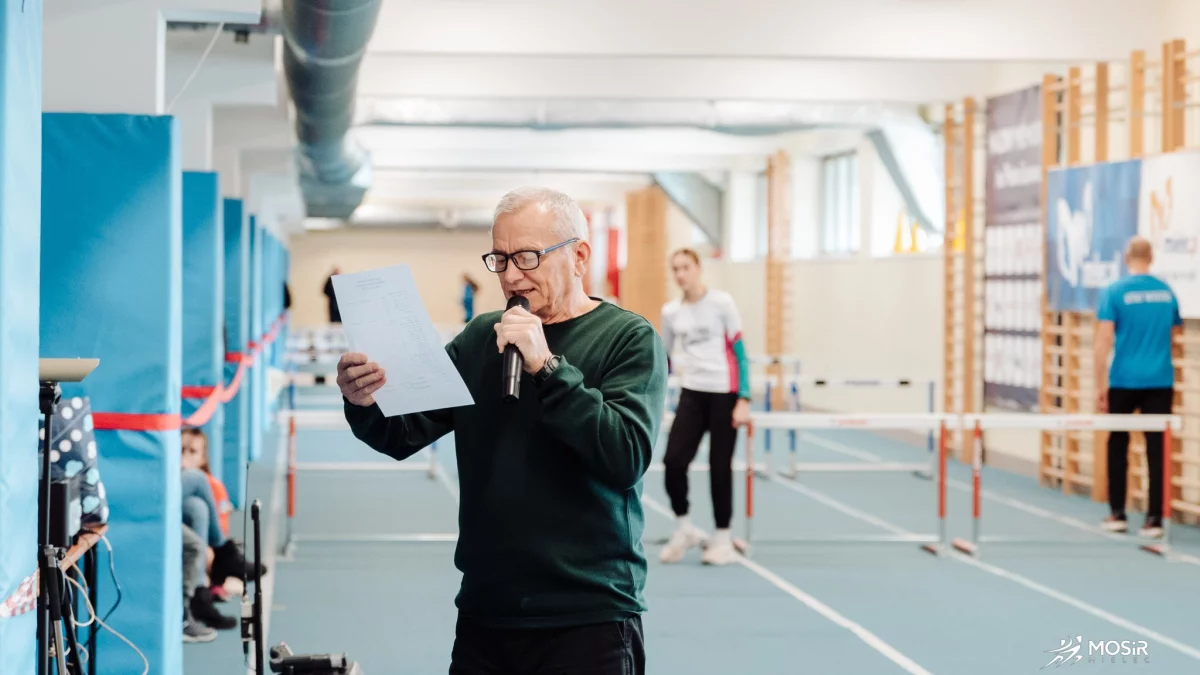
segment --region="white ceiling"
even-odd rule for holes
[[[551,126],[585,121],[717,123],[792,121],[796,123],[917,117],[919,106],[988,93],[994,82],[1037,81],[1042,72],[1096,59],[1120,59],[1136,48],[1154,49],[1173,32],[1172,18],[1195,12],[1196,0],[554,0],[385,0],[359,76],[356,138],[371,154],[376,176],[366,202],[376,208],[478,209],[514,185],[532,181],[556,183],[587,200],[617,200],[631,186],[644,184],[650,171],[760,170],[768,153],[785,146],[798,149],[821,147],[797,132],[783,136],[735,136],[695,128],[534,130],[526,128],[474,128],[470,126]],[[278,81],[265,85],[257,97],[250,91],[266,63],[276,68],[275,49],[262,46],[272,37],[252,34],[249,46],[223,37],[206,66],[219,81],[222,73],[255,63],[229,78],[237,87],[234,103],[278,97]],[[207,43],[206,35],[171,35],[169,68],[182,69]],[[218,143],[229,120],[215,116],[214,135]]]

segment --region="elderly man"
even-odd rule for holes
[[[1171,414],[1174,398],[1174,368],[1172,360],[1172,343],[1182,324],[1177,299],[1168,284],[1149,273],[1153,258],[1150,241],[1135,236],[1127,246],[1125,261],[1129,275],[1115,282],[1104,291],[1099,304],[1094,342],[1094,375],[1098,394],[1097,410],[1114,414],[1131,414],[1139,410],[1144,414]],[[1110,514],[1103,524],[1105,530],[1123,532],[1127,530],[1125,508],[1129,432],[1111,432],[1108,441],[1108,482]],[[1140,535],[1148,537],[1161,537],[1163,486],[1163,433],[1148,431],[1145,435],[1149,485],[1148,510]],[[1113,358],[1109,365],[1110,348]]]
[[[641,619],[647,560],[641,543],[644,521],[640,500],[643,475],[649,467],[662,416],[667,372],[665,348],[652,325],[638,315],[587,295],[582,288],[590,255],[583,212],[571,198],[551,190],[529,188],[508,193],[496,208],[492,231],[493,249],[482,257],[487,269],[496,274],[506,299],[518,294],[529,300],[530,312],[519,307],[476,316],[446,348],[472,395],[473,406],[385,418],[371,396],[385,383],[386,373],[365,354],[345,354],[338,364],[338,383],[345,400],[345,414],[356,437],[378,451],[401,461],[447,433],[454,432],[460,482],[460,534],[454,562],[463,575],[456,605],[459,611],[450,675],[622,675],[645,672]],[[502,351],[511,343],[522,353],[524,370],[517,402],[502,401]]]

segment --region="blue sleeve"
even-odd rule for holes
[[[1111,287],[1104,290],[1101,296],[1097,312],[1097,320],[1102,321],[1111,321],[1115,322],[1116,318],[1116,309],[1114,305],[1113,298],[1114,294]]]
[[[1172,305],[1173,318],[1172,325],[1175,326],[1181,326],[1183,323],[1180,312],[1178,300],[1174,298]]]

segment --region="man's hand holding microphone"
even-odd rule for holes
[[[512,296],[500,322],[495,325],[497,349],[504,353],[507,347],[505,371],[534,373],[541,369],[551,355],[546,343],[540,318],[528,312],[528,303],[520,296]],[[386,384],[386,373],[380,365],[369,360],[365,353],[349,352],[342,355],[337,366],[337,384],[343,397],[355,405],[367,407],[376,403],[373,394]]]

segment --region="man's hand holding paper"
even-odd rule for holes
[[[344,354],[340,359],[337,368],[337,384],[343,396],[353,404],[361,406],[369,406],[375,404],[374,393],[386,384],[385,371],[377,364],[368,360],[365,354],[354,352]]]
[[[333,283],[347,337],[352,351],[343,356],[338,365],[338,384],[344,396],[354,404],[365,406],[377,404],[386,417],[469,405],[473,403],[470,393],[446,351],[439,334],[430,321],[408,266],[400,265],[358,273],[333,276]]]

